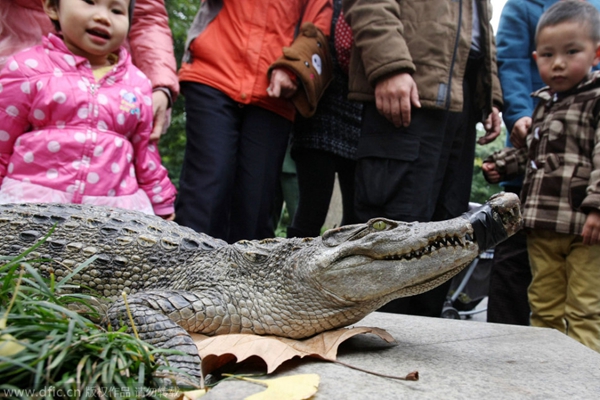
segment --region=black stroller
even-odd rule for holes
[[[488,310],[484,308],[475,309],[480,302],[487,296],[489,288],[489,281],[493,258],[493,248],[481,254],[470,263],[470,265],[453,278],[446,300],[443,307],[441,316],[442,318],[457,319],[469,318],[474,315]]]

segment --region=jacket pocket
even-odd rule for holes
[[[566,126],[564,121],[558,118],[554,118],[550,123],[548,127],[548,137],[549,141],[554,141],[559,140],[563,138],[565,133],[565,126]]]
[[[363,111],[363,118],[370,123],[363,124],[357,150],[357,159],[371,157],[384,158],[402,161],[414,161],[419,157],[420,139],[413,124],[407,129],[394,127],[387,119],[378,112],[374,103],[365,103]]]
[[[571,178],[569,186],[569,203],[574,210],[578,210],[580,207],[587,194],[587,188],[589,185],[589,181],[591,173],[591,168],[587,166],[578,165],[575,169]]]
[[[420,143],[418,137],[403,132],[399,132],[394,134],[388,133],[383,133],[367,135],[360,135],[357,151],[357,158],[375,157],[391,159],[401,161],[414,161],[418,158]]]

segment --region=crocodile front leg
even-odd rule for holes
[[[185,303],[181,292],[160,291],[139,292],[128,296],[127,303],[140,339],[152,345],[162,349],[177,350],[183,353],[182,355],[176,354],[167,354],[165,357],[170,366],[186,372],[200,382],[202,378],[201,363],[197,348],[187,331],[169,318],[169,314],[173,313],[176,307],[181,310],[182,302]],[[107,319],[113,327],[128,326],[128,332],[132,333],[130,322],[124,300],[120,299],[111,305],[107,312]]]

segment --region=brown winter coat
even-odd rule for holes
[[[462,82],[465,71],[471,44],[472,16],[472,0],[343,0],[343,12],[354,33],[354,45],[350,65],[350,99],[361,101],[374,101],[374,86],[382,78],[402,72],[411,72],[417,85],[421,104],[425,107],[461,111],[463,104]],[[484,61],[477,80],[476,103],[486,117],[494,106],[501,108],[502,95],[497,74],[495,42],[490,24],[491,6],[488,0],[476,0],[478,4],[481,36],[480,40]]]

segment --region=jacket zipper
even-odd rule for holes
[[[99,85],[97,84],[92,83],[91,85],[90,83],[90,89],[91,95],[95,97],[97,89],[99,88]]]
[[[80,203],[85,193],[86,182],[86,178],[90,170],[90,165],[93,157],[90,153],[95,145],[95,133],[91,126],[93,125],[92,121],[97,117],[96,112],[98,106],[96,97],[101,84],[97,83],[89,83],[89,90],[91,97],[88,109],[88,115],[87,117],[90,122],[86,130],[85,138],[85,146],[84,144],[85,151],[81,158],[79,179],[76,180],[76,189],[74,193],[73,201],[76,203]],[[96,79],[93,76],[92,74],[92,79]]]

